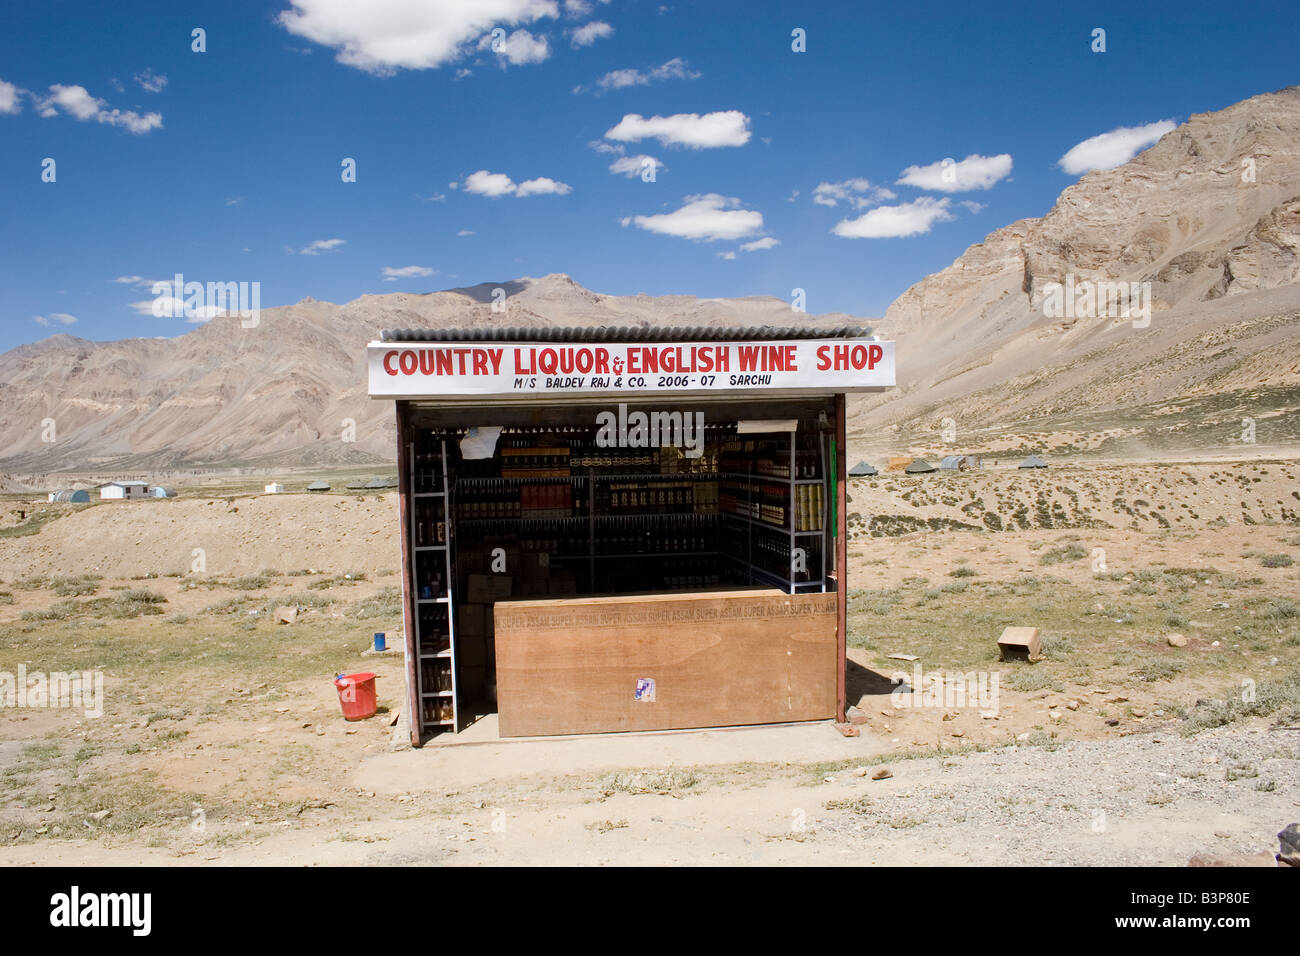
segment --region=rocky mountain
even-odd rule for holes
[[[1300,368],[1300,87],[1293,87],[1192,117],[1128,163],[1112,170],[1091,172],[1064,191],[1043,218],[1022,220],[995,231],[947,268],[916,283],[894,302],[878,325],[880,335],[897,340],[900,390],[857,405],[856,422],[866,441],[882,451],[902,439],[919,449],[941,450],[944,418],[962,446],[1096,448],[1137,427],[1148,446],[1187,444],[1206,448],[1243,430],[1230,418],[1257,417],[1259,440],[1300,441],[1295,419]],[[1208,410],[1218,431],[1192,439]],[[1196,416],[1165,408],[1173,400],[1189,402]]]
[[[371,401],[367,394],[365,347],[384,327],[619,326],[791,325],[794,319],[831,326],[860,323],[848,315],[794,316],[788,302],[773,298],[701,299],[690,296],[610,296],[587,290],[566,275],[555,274],[424,294],[366,295],[342,306],[308,299],[291,306],[262,310],[258,326],[244,329],[236,316],[220,316],[180,337],[98,343],[60,334],[0,355],[0,470],[29,474],[70,470],[151,474],[236,466],[334,465],[389,460],[396,453],[392,403]],[[504,288],[506,313],[492,312],[493,291]],[[355,442],[343,441],[346,421],[355,422]]]

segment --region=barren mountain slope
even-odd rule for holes
[[[1195,115],[1143,153],[1116,169],[1090,173],[1065,190],[1045,217],[1017,222],[994,232],[947,268],[914,285],[895,301],[878,325],[881,334],[898,340],[899,391],[858,403],[857,429],[882,435],[881,425],[895,425],[915,445],[935,444],[943,417],[952,417],[965,441],[977,444],[998,431],[1034,420],[1161,403],[1175,397],[1225,393],[1236,389],[1291,390],[1300,378],[1300,86],[1248,99],[1218,112]],[[1142,316],[1089,315],[1086,306],[1062,317],[1046,307],[1054,284],[1065,283],[1102,282],[1148,283],[1152,301],[1148,325]],[[1286,394],[1257,403],[1257,416],[1270,417],[1295,405]]]
[[[134,339],[99,344],[61,334],[0,356],[0,446],[5,470],[35,472],[75,469],[159,470],[208,465],[364,462],[393,456],[392,405],[367,398],[365,345],[387,327],[482,327],[558,325],[705,326],[729,325],[858,324],[861,320],[841,314],[810,316],[792,314],[788,303],[774,298],[700,299],[689,296],[609,296],[587,290],[563,274],[425,294],[367,295],[343,306],[307,299],[292,306],[262,310],[258,326],[244,329],[236,316],[222,316],[176,339]],[[492,312],[494,289],[504,289],[505,312]],[[356,422],[355,443],[342,440],[347,419]],[[54,420],[54,442],[43,441],[46,419]]]

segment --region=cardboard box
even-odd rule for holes
[[[1018,626],[1006,627],[998,641],[1001,660],[1038,660],[1041,656],[1041,642],[1038,628]]]

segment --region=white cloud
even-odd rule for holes
[[[588,0],[563,0],[564,11],[567,16],[577,19],[588,16],[591,12],[593,8],[593,3]],[[611,0],[598,0],[603,4],[608,4]]]
[[[1013,162],[1010,154],[1001,154],[987,157],[973,154],[958,162],[947,159],[924,166],[909,166],[901,172],[896,184],[907,185],[928,190],[946,192],[959,192],[980,189],[987,190],[1011,173]]]
[[[232,197],[225,200],[224,203],[227,206],[233,206],[235,207],[243,205],[244,197]]]
[[[670,116],[655,116],[647,118],[637,114],[626,114],[620,122],[604,134],[606,139],[627,142],[651,138],[658,139],[664,146],[675,145],[698,149],[735,146],[742,146],[750,140],[749,117],[739,111],[733,110],[703,114],[677,114]]]
[[[466,192],[491,198],[499,198],[510,195],[525,197],[533,195],[566,195],[572,191],[572,187],[567,184],[545,177],[536,178],[516,184],[508,175],[480,170],[468,175],[461,184]]]
[[[874,208],[857,218],[842,220],[832,230],[833,234],[846,238],[885,238],[909,236],[928,232],[935,222],[946,221],[954,218],[948,210],[951,202],[948,198],[921,197],[913,202]]]
[[[467,229],[463,229],[457,232],[457,237],[466,237],[475,235],[475,231]]]
[[[198,323],[205,322],[219,315],[225,314],[226,309],[215,305],[199,305],[193,302],[188,317],[185,299],[164,295],[150,299],[130,303],[129,306],[140,315],[161,318],[185,318],[188,323]]]
[[[614,33],[614,28],[609,24],[602,21],[593,21],[573,31],[571,38],[571,47],[576,48],[592,46],[598,39],[611,37]]]
[[[755,234],[763,229],[763,218],[761,212],[740,208],[740,200],[716,194],[685,196],[683,207],[671,213],[630,217],[621,220],[624,225],[633,224],[642,229],[656,233],[703,241],[734,240]]]
[[[525,181],[519,184],[515,194],[518,198],[534,195],[566,195],[572,192],[572,187],[565,183],[557,181],[547,177],[541,177]]]
[[[152,93],[157,93],[162,91],[167,86],[168,80],[167,76],[154,73],[151,68],[146,68],[145,70],[134,75],[135,81],[146,91]]]
[[[124,275],[114,278],[112,281],[119,284],[130,284],[135,285],[144,283],[145,281],[142,276],[136,275],[128,276]]]
[[[333,239],[316,240],[298,251],[298,255],[310,255],[314,256],[326,252],[332,251],[341,245],[345,244],[345,240],[338,238],[331,238]]]
[[[560,12],[555,0],[440,0],[436,3],[412,2],[408,0],[370,0],[362,4],[352,0],[290,0],[294,9],[282,12],[277,20],[287,31],[336,50],[338,62],[375,74],[390,74],[399,69],[434,69],[463,57],[484,34],[495,28],[535,22],[543,18],[557,18]],[[519,36],[507,38],[505,56],[536,56],[538,38]]]
[[[666,170],[666,166],[659,160],[652,156],[644,154],[629,156],[624,156],[615,160],[608,168],[611,173],[623,175],[629,178],[636,178],[641,176],[644,168],[653,168],[656,175]]]
[[[21,110],[18,87],[14,84],[0,80],[0,114],[18,114]]]
[[[772,248],[780,244],[778,240],[769,236],[744,244],[740,246],[741,251],[749,252],[763,250]]]
[[[37,101],[41,117],[54,117],[61,111],[81,121],[93,120],[110,125],[122,127],[133,133],[140,134],[162,126],[162,116],[157,111],[141,115],[133,111],[124,111],[117,109],[108,109],[106,102],[90,95],[84,87],[77,85],[68,86],[54,84],[49,87],[51,95]]]
[[[960,201],[959,205],[966,209],[973,214],[977,214],[988,208],[987,204],[977,202],[969,200]]]
[[[884,187],[873,186],[868,180],[861,178],[853,178],[838,183],[820,182],[813,191],[813,200],[816,204],[833,207],[841,201],[859,208],[896,198],[896,194]]]
[[[733,251],[726,251],[724,252],[719,252],[717,255],[725,260],[736,260],[736,253]]]
[[[1112,169],[1132,159],[1137,153],[1158,141],[1162,136],[1176,128],[1176,123],[1172,118],[1136,127],[1122,127],[1094,136],[1075,145],[1058,160],[1058,164],[1068,175],[1079,175],[1088,171]]]
[[[595,83],[602,90],[607,91],[672,79],[694,80],[702,76],[699,72],[691,70],[687,61],[681,58],[673,58],[645,72],[634,68],[615,70],[603,75]]]
[[[66,313],[52,313],[47,316],[34,316],[33,319],[37,324],[47,327],[66,326],[74,324],[78,321],[77,317]]]
[[[383,271],[384,281],[395,281],[403,278],[424,277],[433,276],[435,269],[413,265],[405,267],[384,267]]]
[[[490,34],[485,34],[478,43],[478,50],[489,51],[498,56],[500,64],[521,65],[544,62],[550,55],[549,43],[544,35],[535,36],[525,29],[519,29],[498,41]]]
[[[621,155],[625,152],[625,148],[620,144],[611,144],[600,141],[593,141],[588,144],[590,148],[599,153],[604,153]]]
[[[464,187],[467,192],[494,198],[512,194],[516,189],[516,185],[508,175],[497,173],[490,173],[485,170],[480,170],[469,175],[464,182]]]

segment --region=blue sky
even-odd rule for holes
[[[879,315],[909,284],[943,267],[996,227],[1045,212],[1087,166],[1119,163],[1172,122],[1300,81],[1294,66],[1300,4],[1002,4],[992,13],[970,4],[651,2],[632,0],[445,0],[423,14],[384,0],[285,0],[268,4],[70,3],[7,5],[0,40],[0,320],[0,349],[63,331],[93,339],[183,334],[193,322],[148,314],[152,281],[183,273],[187,281],[260,282],[262,308],[313,297],[343,303],[365,293],[418,292],[561,271],[600,292],[731,296],[806,291],[808,311]],[[340,180],[345,156],[356,161],[356,182]],[[642,181],[643,155],[656,161],[654,182]],[[795,27],[806,33],[806,53],[791,50]],[[206,52],[192,51],[195,27],[205,30]],[[1095,28],[1105,29],[1105,53],[1093,52]],[[55,182],[42,182],[44,159],[54,159]],[[622,158],[633,176],[610,170]]]

